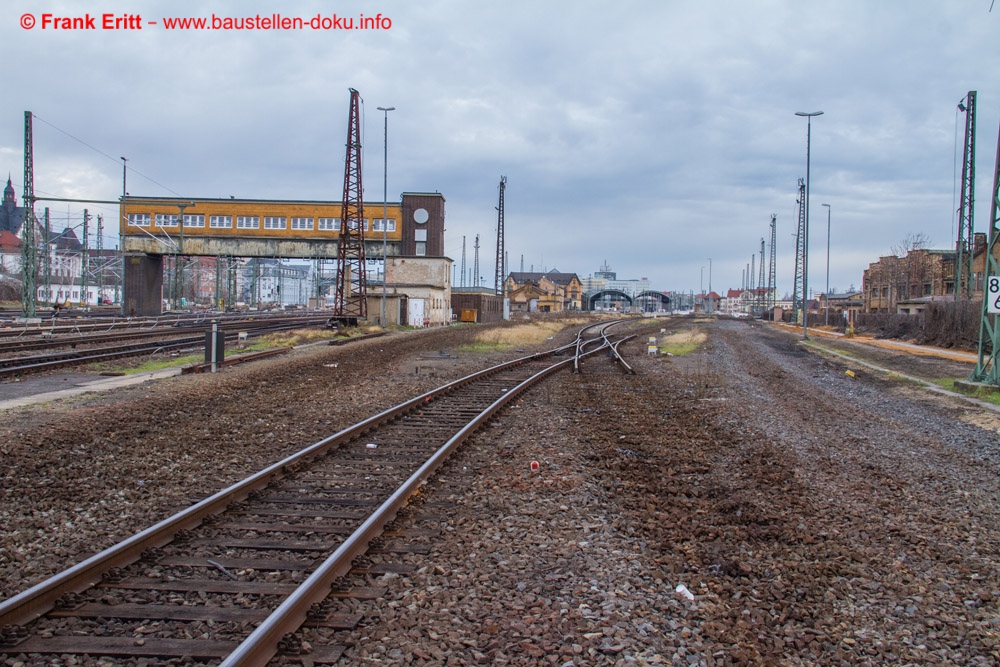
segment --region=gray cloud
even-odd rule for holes
[[[462,238],[481,234],[481,273],[492,282],[498,179],[507,174],[506,244],[513,268],[525,263],[589,275],[606,259],[622,277],[648,277],[661,289],[698,289],[701,269],[712,258],[714,288],[734,287],[777,213],[780,289],[791,287],[796,179],[805,175],[806,122],[793,112],[824,110],[813,123],[811,284],[820,284],[825,267],[825,201],[833,206],[831,281],[838,288],[861,284],[861,270],[909,232],[924,232],[940,247],[951,247],[956,104],[968,89],[979,89],[977,229],[986,229],[1000,95],[988,88],[999,65],[989,0],[958,2],[668,2],[572,3],[352,2],[144,2],[110,1],[105,4],[9,2],[0,13],[0,55],[11,73],[0,109],[0,157],[19,184],[24,109],[104,152],[111,160],[39,121],[35,128],[36,189],[57,196],[117,198],[121,188],[120,154],[130,157],[132,194],[338,199],[342,180],[349,86],[365,96],[365,197],[381,199],[383,105],[397,107],[389,116],[390,197],[404,190],[439,190],[448,200],[448,252],[457,260]],[[157,27],[121,33],[25,31],[17,23],[23,12],[88,12],[140,12],[147,21],[165,16],[367,14],[390,15],[393,28],[377,32],[170,32]]]

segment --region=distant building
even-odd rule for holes
[[[9,232],[16,236],[20,235],[21,228],[23,224],[25,215],[25,207],[17,207],[15,192],[10,177],[9,177],[3,193],[3,200],[0,206],[0,232]]]
[[[510,299],[510,312],[560,312],[581,310],[583,287],[576,273],[562,273],[555,269],[544,273],[526,272],[511,272],[505,281],[504,286],[505,295]]]
[[[864,271],[862,287],[865,312],[896,313],[898,302],[904,302],[923,297],[938,297],[949,295],[954,299],[956,254],[954,250],[932,249],[917,249],[908,251],[904,258],[893,255],[881,257]]]

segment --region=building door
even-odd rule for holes
[[[425,300],[410,298],[408,301],[408,325],[415,327],[424,327],[424,310]]]

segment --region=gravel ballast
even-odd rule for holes
[[[304,647],[333,643],[348,646],[341,664],[680,665],[765,664],[996,664],[1000,629],[998,558],[998,421],[994,414],[865,372],[846,376],[844,362],[805,351],[790,334],[737,321],[683,322],[668,327],[697,328],[709,335],[702,349],[686,357],[645,356],[645,334],[625,348],[637,374],[628,377],[603,357],[587,360],[581,374],[559,373],[500,413],[439,471],[397,523],[400,529],[435,531],[428,554],[372,554],[369,561],[412,564],[413,573],[369,576],[369,584],[387,588],[382,600],[339,602],[338,610],[363,612],[364,620],[353,631],[302,630]],[[198,496],[383,408],[508,353],[425,360],[420,353],[458,345],[470,334],[461,329],[308,352],[205,378],[179,378],[70,404],[21,409],[6,416],[1,518],[0,581],[4,597],[180,508]]]

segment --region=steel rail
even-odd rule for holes
[[[608,346],[617,363],[623,367],[628,375],[634,374],[634,370],[624,359],[618,348],[621,344],[636,337],[634,333],[612,343],[609,339],[608,342]]]
[[[407,412],[437,397],[455,390],[474,381],[509,368],[551,355],[553,351],[545,351],[509,361],[450,382],[354,424],[291,455],[130,537],[0,603],[0,627],[7,625],[23,625],[43,615],[53,607],[57,598],[66,593],[80,593],[101,581],[102,574],[113,567],[123,567],[140,559],[143,551],[151,547],[161,547],[169,543],[177,531],[197,527],[206,516],[223,511],[229,503],[245,500],[252,491],[266,487],[272,480],[279,479],[305,461],[312,459],[364,432]]]
[[[600,342],[602,344],[595,351],[599,350],[610,344],[607,333],[610,328],[625,321],[626,320],[617,320],[607,323],[599,323],[583,329],[579,332],[575,345],[576,349],[574,357],[573,370],[573,374],[579,374],[580,370],[580,360],[582,356],[586,356],[590,353],[583,354],[583,350],[589,345]],[[583,340],[583,332],[590,328],[598,327],[602,327],[599,333],[600,338]]]
[[[4,377],[70,366],[76,366],[127,357],[155,353],[159,351],[189,347],[197,347],[204,344],[204,336],[188,336],[183,338],[153,341],[127,345],[122,345],[79,352],[67,352],[29,357],[0,359],[0,377]],[[301,323],[288,323],[286,324],[265,326],[247,331],[248,336],[255,337],[302,327]],[[233,330],[224,333],[226,340],[236,340],[240,332]],[[157,335],[163,335],[167,332],[157,332]]]
[[[453,436],[414,473],[353,533],[221,663],[219,667],[265,667],[278,652],[278,643],[289,633],[294,632],[305,622],[307,613],[311,606],[327,598],[334,582],[350,570],[353,560],[366,552],[370,542],[381,534],[385,525],[393,519],[409,498],[444,461],[482,424],[508,403],[545,377],[570,364],[570,358],[551,365],[523,381],[505,393]],[[585,354],[592,354],[603,348],[598,348]]]

